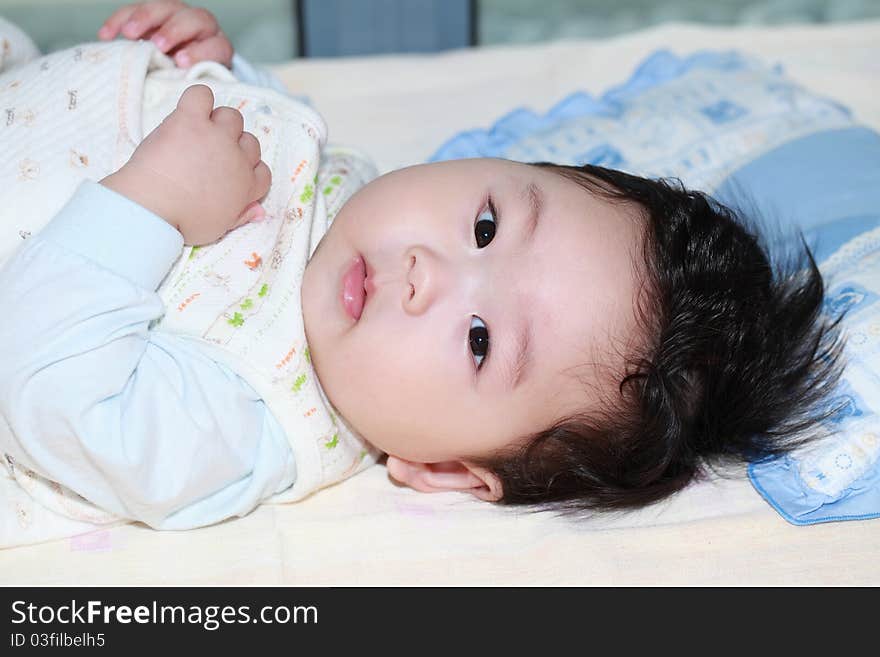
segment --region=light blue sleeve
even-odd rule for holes
[[[311,102],[307,96],[293,93],[274,75],[267,69],[255,66],[238,54],[234,54],[232,62],[232,73],[238,80],[247,84],[266,87],[278,91],[307,105],[312,106]]]
[[[257,67],[237,53],[233,55],[231,70],[234,76],[240,81],[245,83],[274,89],[282,93],[289,95],[289,91],[279,79],[266,69]]]
[[[292,485],[296,474],[293,456],[283,430],[254,390],[233,372],[204,355],[194,340],[149,329],[150,322],[165,312],[156,289],[180,253],[183,239],[170,225],[137,204],[97,183],[86,181],[48,226],[33,237],[0,269],[0,307],[7,309],[0,327],[0,410],[12,432],[11,454],[29,468],[72,489],[101,508],[160,529],[186,529],[249,513],[261,500]]]

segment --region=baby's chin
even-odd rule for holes
[[[385,417],[383,413],[377,411],[371,412],[360,403],[363,395],[361,388],[352,385],[352,379],[345,368],[341,368],[338,360],[334,361],[331,354],[325,353],[322,348],[326,347],[332,351],[333,346],[320,343],[313,345],[310,341],[306,340],[309,345],[311,366],[318,384],[338,419],[344,426],[376,450],[384,453],[382,425],[376,425],[377,415]]]

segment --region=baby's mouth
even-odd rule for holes
[[[343,306],[347,314],[356,321],[360,319],[366,299],[365,281],[367,274],[365,260],[359,255],[353,259],[343,276],[341,296]]]

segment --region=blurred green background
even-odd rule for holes
[[[694,21],[711,24],[775,24],[849,21],[880,17],[880,0],[557,0],[477,0],[477,35],[479,44],[523,43],[569,38],[610,36],[668,21]],[[196,0],[193,4],[208,7],[217,17],[239,52],[254,62],[273,63],[293,58],[298,51],[295,0]],[[44,53],[95,38],[96,29],[115,8],[127,3],[114,0],[0,0],[0,14],[24,28],[35,40]],[[387,6],[388,0],[360,0]]]

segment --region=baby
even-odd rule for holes
[[[407,167],[369,181],[345,201],[312,252],[301,276],[302,328],[309,348],[295,351],[316,377],[338,431],[324,435],[328,449],[346,435],[364,444],[356,462],[335,479],[357,472],[380,449],[392,478],[421,492],[462,491],[486,501],[564,510],[625,509],[647,505],[680,490],[720,458],[754,459],[787,451],[805,437],[804,430],[829,413],[815,405],[831,388],[842,367],[836,324],[821,317],[823,282],[808,250],[789,270],[775,271],[756,235],[735,214],[701,193],[599,167],[473,159]],[[307,477],[308,458],[299,454],[286,413],[254,383],[260,378],[207,342],[181,338],[159,323],[165,309],[155,292],[187,246],[217,249],[249,234],[244,224],[260,218],[271,177],[259,145],[234,108],[217,107],[209,87],[195,84],[184,91],[174,111],[139,144],[126,163],[98,183],[85,183],[45,229],[31,236],[0,270],[0,304],[18,312],[0,331],[4,351],[0,408],[13,438],[2,443],[11,463],[17,460],[111,513],[162,528],[196,527],[243,514]],[[122,7],[101,28],[101,39],[148,37],[182,67],[206,58],[232,65],[232,49],[210,14],[174,0]],[[308,207],[320,224],[321,202]],[[325,477],[303,494],[330,482]]]

